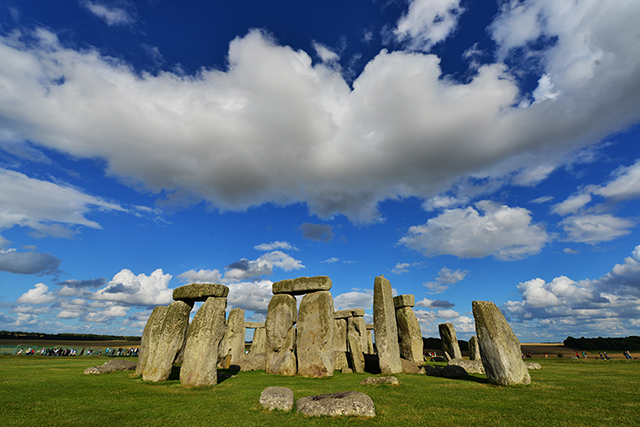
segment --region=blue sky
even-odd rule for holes
[[[170,303],[173,288],[193,282],[221,282],[230,287],[229,308],[244,307],[247,320],[264,320],[273,281],[302,276],[329,275],[336,309],[363,307],[371,321],[373,277],[384,273],[398,294],[413,293],[424,336],[437,336],[437,324],[452,321],[461,339],[474,334],[471,300],[491,300],[501,308],[522,342],[558,341],[570,336],[626,336],[640,333],[640,243],[638,225],[640,187],[640,29],[637,24],[640,3],[632,0],[604,4],[596,0],[461,1],[457,0],[280,2],[110,1],[5,1],[0,8],[0,329],[139,335],[153,306]]]

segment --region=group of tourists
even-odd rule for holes
[[[87,356],[96,355],[101,356],[103,352],[103,348],[98,348],[96,352],[94,352],[94,348],[62,348],[57,347],[43,348],[37,351],[35,348],[30,347],[27,349],[20,348],[15,355],[34,355],[38,353],[41,356]],[[138,356],[139,348],[135,347],[129,348],[107,348],[104,353],[105,356],[118,357],[125,356]]]

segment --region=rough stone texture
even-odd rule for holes
[[[363,317],[365,313],[364,309],[360,308],[356,309],[351,309],[336,311],[334,314],[334,318],[337,319],[345,319],[351,317]]]
[[[334,351],[339,352],[337,351],[343,352],[347,351],[347,320],[343,318],[339,318],[334,320]]]
[[[348,356],[351,362],[351,366],[356,373],[363,373],[365,370],[365,363],[364,356],[361,345],[361,339],[352,318],[348,319],[348,328],[349,330],[347,338],[348,344]]]
[[[438,366],[426,365],[424,366],[425,374],[429,376],[441,377],[442,375],[442,367]]]
[[[329,291],[332,286],[332,282],[330,278],[326,276],[316,276],[312,277],[301,277],[294,279],[289,279],[273,283],[272,288],[273,295],[281,294],[298,295],[302,295],[319,291]]]
[[[535,370],[542,369],[542,367],[539,363],[533,362],[525,362],[525,366],[530,370]]]
[[[245,321],[244,323],[244,327],[247,329],[253,329],[264,328],[265,324],[262,322],[255,322]]]
[[[220,355],[222,356],[231,355],[231,364],[236,364],[244,357],[245,345],[244,309],[238,308],[230,310],[227,322],[226,332],[225,333],[220,346]]]
[[[217,384],[217,359],[219,345],[225,330],[225,311],[227,304],[226,298],[210,297],[205,301],[196,314],[188,329],[183,361],[180,371],[180,384],[197,387],[208,386]]]
[[[448,365],[442,368],[442,376],[445,377],[450,378],[454,378],[466,376],[468,375],[468,373],[463,367],[455,365]]]
[[[187,330],[189,320],[189,316],[192,306],[184,301],[174,301],[169,306],[166,314],[159,328],[153,328],[150,334],[150,345],[148,349],[149,353],[146,359],[142,374],[143,380],[155,382],[164,381],[168,379],[171,373],[172,367],[177,354],[183,345]]]
[[[370,397],[363,393],[352,391],[343,392],[304,397],[297,400],[296,405],[296,411],[302,415],[311,416],[350,416],[371,417],[375,417],[375,407]]]
[[[349,365],[347,357],[347,352],[345,351],[335,351],[334,354],[334,370],[339,371],[343,370],[343,368],[347,367],[348,369]]]
[[[367,344],[365,354],[373,354],[375,353],[375,349],[373,344],[372,333],[371,331],[368,327],[367,330],[366,336]]]
[[[366,323],[362,317],[353,317],[351,320],[353,321],[360,337],[361,342],[361,346],[363,353],[367,351],[367,336],[368,332],[366,328]]]
[[[405,306],[396,309],[396,315],[400,353],[401,358],[411,361],[419,366],[424,362],[423,345],[423,341],[419,322],[415,314],[410,306]]]
[[[298,374],[305,377],[318,377],[333,376],[334,366],[334,312],[333,299],[329,291],[319,291],[305,295],[300,304],[297,327],[298,331],[297,346]]]
[[[398,385],[400,384],[398,380],[395,376],[386,376],[382,377],[369,377],[359,382],[359,384],[364,385],[379,385],[383,384],[394,385]]]
[[[396,320],[391,284],[384,276],[377,276],[374,281],[374,294],[373,311],[376,339],[376,345],[379,358],[379,362],[381,373],[387,375],[402,372],[402,366],[400,360],[400,353]]]
[[[366,324],[367,331],[368,330],[369,330],[373,331],[375,328],[375,324]]]
[[[262,327],[255,329],[253,337],[253,341],[250,349],[250,353],[266,353],[266,328]]]
[[[403,359],[401,359],[402,369],[403,369],[403,373],[408,374],[416,374],[420,372],[420,366],[417,364],[411,361]]]
[[[412,294],[405,294],[403,295],[399,295],[393,298],[394,306],[397,309],[405,307],[414,307],[415,305],[415,296]]]
[[[241,371],[250,371],[265,370],[266,360],[266,353],[253,353],[253,352],[243,358],[237,365],[239,366]]]
[[[173,292],[173,299],[176,301],[180,300],[189,303],[191,300],[191,303],[198,301],[204,302],[210,297],[227,298],[230,289],[227,286],[219,284],[207,284],[193,283],[191,284],[176,288]]]
[[[266,372],[272,374],[277,374],[293,376],[297,371],[297,365],[295,352],[296,338],[296,328],[293,327],[297,320],[297,315],[296,300],[293,296],[286,294],[279,294],[273,296],[268,306],[267,316],[265,324],[266,338]]]
[[[341,369],[341,373],[345,374],[352,373],[353,373],[353,370],[347,366],[346,366]]]
[[[161,327],[168,310],[168,306],[159,306],[154,308],[145,326],[142,337],[140,349],[138,357],[138,363],[135,374],[138,375],[142,375],[149,353],[149,349],[155,346],[155,343],[151,343],[152,336],[157,336],[153,331],[159,330]]]
[[[500,311],[492,302],[482,301],[473,301],[472,305],[482,362],[489,382],[496,384],[503,385],[530,384],[531,380],[528,370],[522,360],[520,343]]]
[[[443,351],[447,353],[451,359],[461,359],[462,355],[459,346],[453,323],[445,323],[443,324],[439,324],[439,333],[442,341]]]
[[[294,403],[294,397],[293,392],[291,389],[283,387],[268,387],[261,392],[259,403],[260,401],[261,406],[270,411],[274,410],[291,411]]]
[[[485,372],[484,368],[481,361],[479,360],[454,359],[453,359],[447,363],[450,365],[455,365],[464,368],[467,373],[475,373],[484,374]]]
[[[469,349],[469,360],[480,361],[481,357],[480,350],[477,338],[474,334],[473,336],[471,336],[468,343]]]
[[[111,359],[106,362],[100,366],[87,368],[84,372],[84,374],[101,374],[122,371],[136,370],[137,363],[130,360],[116,359]]]

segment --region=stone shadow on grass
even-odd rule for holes
[[[230,365],[228,369],[218,369],[217,372],[217,383],[219,384],[234,376],[239,372],[240,372],[240,366],[236,365]]]

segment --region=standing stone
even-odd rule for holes
[[[347,319],[344,318],[334,319],[334,351],[347,352]]]
[[[173,301],[169,306],[160,327],[151,331],[150,341],[157,343],[149,349],[149,354],[146,360],[143,372],[143,380],[155,382],[164,381],[168,379],[171,373],[173,364],[177,354],[183,345],[189,321],[189,316],[192,306],[182,301]]]
[[[245,344],[244,310],[244,309],[239,308],[230,310],[226,330],[220,349],[220,356],[224,357],[230,354],[231,356],[230,363],[233,364],[239,363],[244,356]]]
[[[348,334],[347,336],[349,355],[354,372],[359,373],[363,373],[365,369],[365,361],[362,346],[362,332],[366,332],[366,326],[364,330],[359,329],[360,326],[356,319],[363,319],[352,317],[348,319]],[[364,326],[364,320],[361,325]]]
[[[250,354],[258,354],[266,352],[266,331],[265,327],[259,327],[254,330],[253,341],[250,350]]]
[[[477,337],[474,334],[469,340],[468,344],[469,348],[469,359],[472,360],[480,361],[481,357],[480,350]]]
[[[180,383],[196,387],[213,385],[217,384],[217,359],[219,344],[224,335],[225,327],[225,311],[227,303],[226,298],[210,297],[205,301],[196,314],[188,330],[182,365],[180,371]]]
[[[348,353],[345,351],[335,351],[334,354],[334,370],[337,371],[341,371],[345,368],[349,368],[349,365],[347,355]]]
[[[157,332],[161,327],[168,310],[168,306],[159,306],[154,308],[147,322],[143,332],[137,366],[135,374],[138,375],[143,375],[145,365],[150,353],[150,349],[156,347],[157,343],[152,341],[151,343],[152,337],[158,337]]]
[[[334,314],[333,299],[329,291],[317,291],[304,296],[300,304],[298,323],[297,355],[298,363],[298,374],[307,377],[318,377],[333,376],[334,366]]]
[[[285,294],[279,294],[273,296],[269,303],[267,315],[265,323],[266,341],[266,373],[294,376],[297,371],[297,365],[295,352],[296,338],[296,328],[293,327],[297,320],[296,298],[291,295]]]
[[[352,318],[356,329],[361,341],[361,347],[363,354],[367,349],[367,331],[366,324],[363,317],[357,316]]]
[[[398,341],[398,336],[395,312],[393,300],[391,284],[384,276],[377,276],[374,281],[374,294],[373,311],[375,330],[377,351],[379,356],[379,362],[381,373],[385,375],[393,374],[402,372],[402,366],[400,360],[400,353]]]
[[[375,354],[375,349],[373,343],[372,335],[372,331],[369,329],[367,329],[366,339],[367,341],[367,345],[365,353],[368,354]]]
[[[424,364],[423,343],[420,326],[417,318],[411,307],[406,306],[401,308],[396,309],[396,316],[398,328],[398,334],[400,349],[400,354],[402,358],[410,361],[418,365]]]
[[[521,349],[519,341],[511,329],[503,315],[494,303],[485,301],[473,301],[472,305],[482,362],[489,382],[500,385],[530,384],[531,380],[528,370],[521,357]]]
[[[462,357],[455,330],[453,324],[449,323],[445,323],[443,324],[439,324],[439,331],[442,343],[443,349],[445,353],[445,358],[450,357],[446,360],[457,359],[461,359]]]

